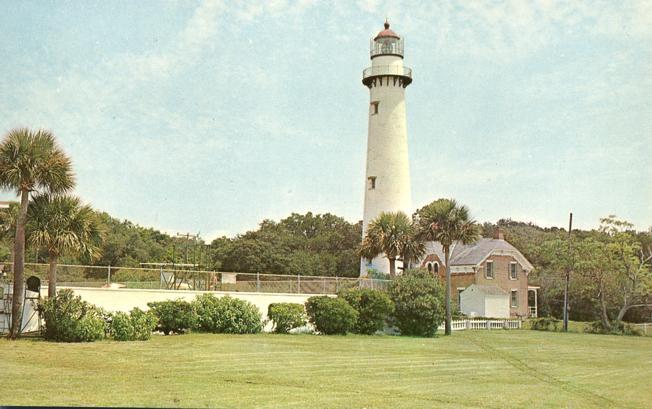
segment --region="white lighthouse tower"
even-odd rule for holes
[[[369,88],[370,92],[365,192],[363,226],[363,238],[366,233],[369,223],[383,211],[390,212],[402,211],[410,215],[411,201],[405,99],[405,89],[412,81],[412,70],[403,65],[403,57],[404,41],[390,27],[387,20],[384,25],[385,29],[372,39],[370,50],[371,66],[363,71],[362,83]],[[379,256],[370,262],[362,258],[360,274],[365,277],[369,268],[385,273],[389,273],[389,261],[383,256]]]

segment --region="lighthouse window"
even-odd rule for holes
[[[371,190],[375,189],[376,183],[376,177],[374,176],[370,176],[369,178],[368,176],[369,188]]]
[[[371,107],[371,115],[378,114],[378,111],[379,101],[374,101],[370,103]]]

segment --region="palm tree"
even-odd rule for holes
[[[14,339],[19,335],[22,318],[22,312],[24,293],[24,272],[25,230],[30,194],[34,192],[43,191],[53,194],[63,193],[71,189],[74,185],[74,177],[71,166],[71,161],[58,145],[52,133],[44,130],[32,131],[26,128],[16,128],[8,132],[0,144],[0,188],[4,190],[13,190],[20,198],[20,207],[17,218],[14,245],[14,278],[12,312],[12,323],[9,335],[9,339]]]
[[[48,279],[48,297],[56,297],[56,270],[59,257],[64,254],[74,254],[90,259],[98,255],[99,247],[103,234],[99,220],[90,206],[81,204],[79,198],[67,195],[54,196],[42,193],[34,198],[28,212],[28,242],[36,246],[45,248],[48,253],[49,268]]]
[[[477,224],[470,218],[468,208],[462,205],[458,205],[456,201],[451,199],[439,199],[429,204],[417,211],[416,216],[418,227],[417,237],[422,240],[441,242],[444,251],[446,270],[446,285],[445,294],[446,300],[445,304],[446,314],[445,335],[451,335],[451,273],[449,260],[451,245],[456,242],[460,242],[464,244],[469,244],[478,240],[480,236]]]
[[[360,249],[360,255],[368,260],[371,260],[380,254],[384,254],[389,262],[389,272],[391,277],[395,277],[396,269],[395,267],[397,258],[402,258],[405,266],[411,261],[418,259],[424,252],[424,245],[415,241],[414,236],[415,229],[409,217],[404,212],[398,212],[383,212],[369,224],[368,228]]]

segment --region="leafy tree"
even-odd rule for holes
[[[441,243],[444,252],[446,269],[446,281],[445,302],[446,316],[445,335],[452,335],[451,324],[452,319],[451,302],[451,273],[449,260],[451,245],[455,242],[461,242],[465,244],[473,243],[479,239],[479,228],[470,217],[468,208],[462,205],[458,205],[456,201],[451,199],[439,199],[418,210],[415,215],[418,225],[418,237],[422,240],[437,241]]]
[[[573,239],[572,249],[569,254],[568,241],[559,239],[549,240],[542,244],[541,249],[542,259],[540,276],[543,289],[550,299],[560,299],[563,292],[563,281],[561,272],[572,265],[572,272],[569,293],[572,318],[586,320],[599,319],[603,328],[610,332],[613,320],[620,321],[631,308],[651,305],[650,296],[652,289],[652,273],[650,269],[651,254],[637,240],[630,223],[610,216],[601,220],[601,225],[598,230]]]
[[[64,254],[76,254],[90,260],[98,255],[99,247],[102,240],[103,232],[95,213],[90,206],[81,204],[79,198],[67,195],[54,196],[47,194],[42,194],[33,198],[32,203],[28,211],[28,242],[38,247],[43,247],[47,249],[49,266],[48,281],[48,296],[53,298],[56,294],[56,273],[59,257]]]
[[[25,128],[18,128],[9,131],[0,144],[0,188],[14,191],[20,198],[20,207],[16,221],[16,230],[14,244],[14,281],[12,311],[12,322],[9,338],[14,339],[19,335],[22,318],[22,313],[24,298],[25,231],[30,194],[40,191],[52,194],[58,194],[66,192],[73,188],[75,182],[70,159],[57,144],[54,136],[50,131],[40,130],[35,132]]]
[[[613,274],[617,282],[616,288],[620,296],[619,309],[616,317],[616,321],[621,321],[629,309],[636,307],[652,306],[652,300],[650,296],[652,292],[652,273],[651,269],[652,253],[651,248],[643,249],[640,243],[636,241],[632,224],[626,221],[618,219],[613,215],[601,219],[600,232],[607,234],[607,257],[614,269]]]
[[[418,259],[425,251],[423,243],[418,242],[415,238],[415,229],[409,217],[404,212],[383,212],[376,218],[370,222],[360,250],[360,255],[368,260],[371,260],[380,254],[384,254],[389,262],[389,271],[390,277],[396,276],[396,260],[401,258],[407,267],[411,261]]]
[[[13,245],[16,229],[16,223],[20,207],[17,202],[11,202],[8,208],[4,209],[0,209],[0,242],[7,243],[9,246],[0,248],[0,259],[5,260],[9,255],[12,262],[13,260]],[[10,251],[7,247],[12,248]]]
[[[214,240],[210,246],[210,268],[229,271],[253,273],[258,272],[281,274],[319,275],[328,276],[357,276],[359,272],[359,259],[357,254],[361,233],[361,224],[350,224],[342,218],[329,214],[314,214],[309,212],[304,215],[294,213],[278,222],[271,220],[263,220],[256,231],[249,231],[234,238],[221,237]]]

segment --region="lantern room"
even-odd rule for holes
[[[370,56],[372,59],[377,56],[384,55],[394,55],[403,58],[403,40],[395,32],[391,30],[389,22],[386,20],[384,24],[384,30],[378,33],[376,37],[371,40],[370,52]]]

